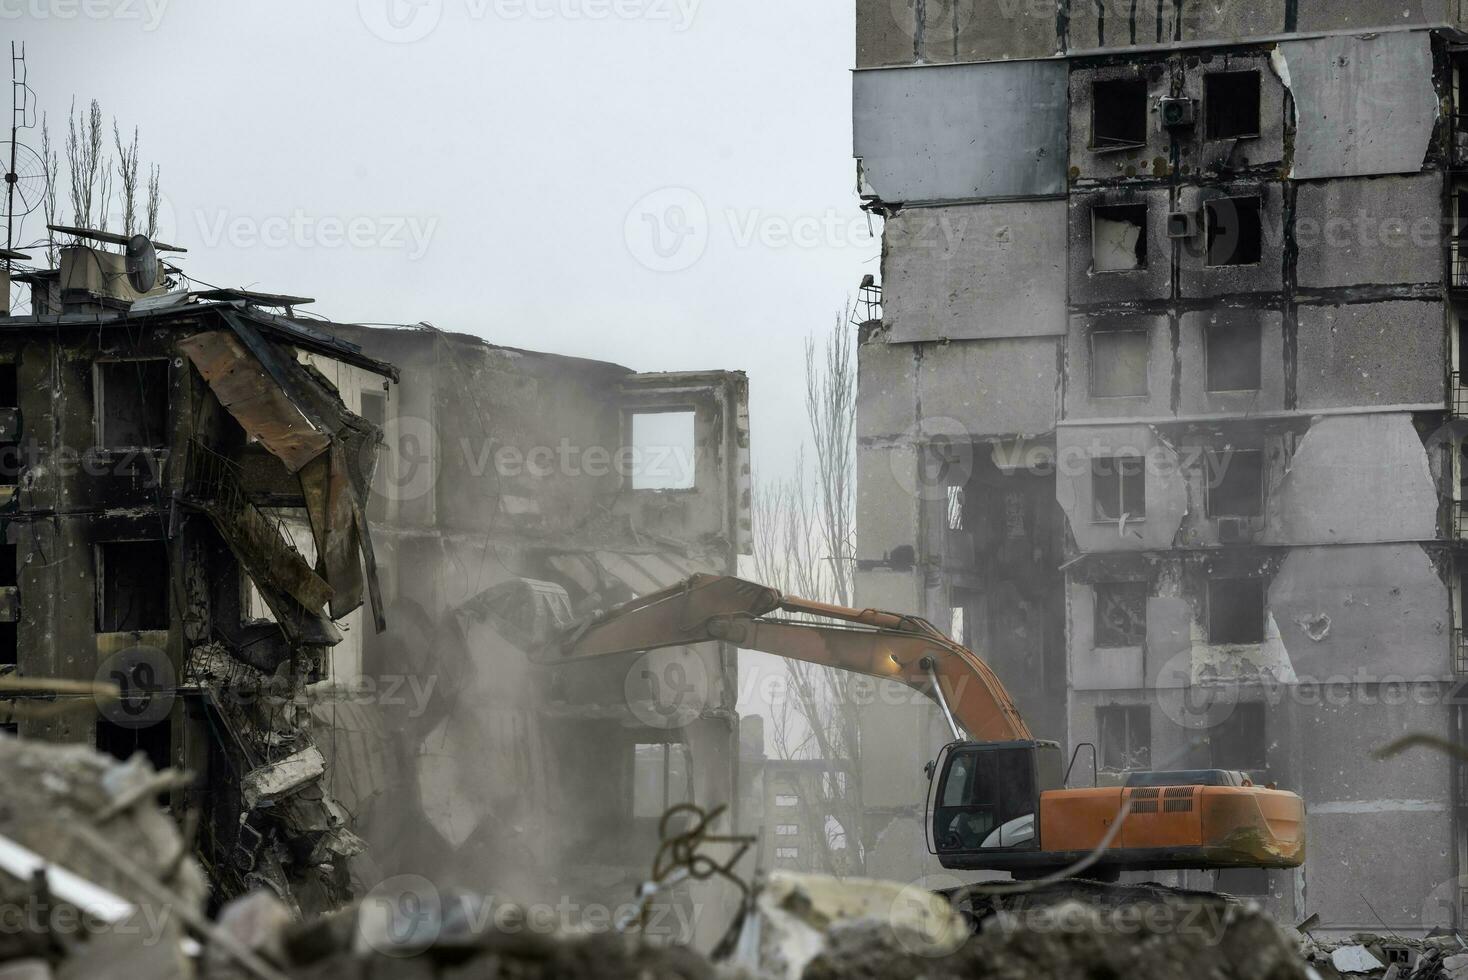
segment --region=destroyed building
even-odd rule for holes
[[[228,291],[166,291],[167,272],[145,239],[127,254],[107,249],[118,237],[84,232],[59,249],[59,267],[17,276],[32,285],[32,313],[0,319],[0,393],[4,400],[4,548],[0,560],[6,598],[0,669],[20,677],[117,684],[121,701],[98,700],[100,712],[44,712],[45,688],[19,700],[13,729],[24,739],[89,744],[123,759],[141,752],[158,768],[173,766],[196,774],[192,785],[172,788],[174,812],[200,815],[199,855],[222,898],[261,883],[313,910],[348,898],[344,861],[361,850],[343,811],[318,785],[322,761],[294,697],[321,672],[341,633],[334,624],[375,590],[370,540],[362,513],[379,436],[376,428],[343,406],[328,380],[302,358],[343,365],[389,381],[396,370],[307,323],[270,312],[294,299]],[[308,562],[282,531],[281,516],[295,512],[307,523],[322,561]]]
[[[1078,750],[1070,785],[1111,778],[1132,769],[1231,768],[1302,794],[1309,810],[1310,857],[1297,872],[1179,873],[1179,883],[1253,895],[1284,920],[1318,913],[1323,930],[1459,928],[1468,837],[1464,774],[1435,753],[1373,761],[1373,750],[1409,731],[1465,740],[1457,683],[1465,670],[1463,387],[1462,264],[1464,25],[1457,5],[1440,2],[1040,3],[965,0],[941,6],[858,0],[853,134],[863,196],[884,221],[882,316],[865,325],[859,352],[858,603],[924,615],[984,655],[1010,688],[1036,735]],[[865,711],[862,764],[869,869],[895,877],[938,868],[922,837],[923,767],[947,732],[931,707],[881,704]]]

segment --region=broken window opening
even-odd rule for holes
[[[1093,508],[1093,521],[1105,523],[1117,522],[1124,516],[1131,521],[1146,518],[1145,476],[1144,461],[1140,456],[1097,457],[1091,461]]]
[[[794,824],[777,824],[775,830],[776,836],[796,836],[798,833],[798,825]]]
[[[1133,706],[1105,706],[1097,708],[1098,737],[1101,751],[1101,768],[1115,772],[1150,769],[1151,734],[1150,729],[1150,710],[1147,705]]]
[[[1125,205],[1098,205],[1092,208],[1092,271],[1098,273],[1143,270],[1147,268],[1147,209],[1145,204]]]
[[[953,485],[946,487],[947,493],[947,514],[948,530],[953,531],[963,530],[964,526],[963,516],[965,497],[964,487]]]
[[[965,644],[965,610],[963,606],[951,606],[950,611],[950,621],[949,638],[960,644]]]
[[[1149,394],[1148,372],[1150,360],[1150,338],[1145,330],[1099,329],[1091,331],[1091,395],[1096,398],[1129,397],[1145,397]]]
[[[19,406],[18,389],[18,367],[15,361],[9,362],[0,362],[0,408],[14,408]]]
[[[832,798],[838,795],[845,795],[847,788],[847,773],[843,771],[835,771],[827,770],[822,772],[822,785],[824,795],[828,798]]]
[[[795,860],[799,859],[799,848],[792,846],[776,847],[776,856],[778,859]]]
[[[157,449],[167,446],[169,362],[162,359],[99,362],[94,365],[94,400],[98,446],[110,450]]]
[[[1255,518],[1262,516],[1264,492],[1264,454],[1257,450],[1239,450],[1230,448],[1222,450],[1208,450],[1205,455],[1207,463],[1207,513],[1210,518],[1225,517]]]
[[[776,807],[792,807],[798,805],[798,800],[797,796],[790,794],[777,794],[774,801]]]
[[[1205,327],[1205,349],[1206,387],[1209,392],[1257,391],[1261,386],[1262,360],[1262,328],[1258,322],[1245,324],[1212,323]]]
[[[1243,702],[1236,704],[1228,716],[1209,730],[1209,745],[1211,768],[1242,771],[1246,773],[1261,773],[1267,769],[1267,748],[1265,706],[1262,702]]]
[[[1092,135],[1090,149],[1103,151],[1144,146],[1147,140],[1148,113],[1147,108],[1147,81],[1142,78],[1095,80],[1092,85]]]
[[[671,806],[692,801],[691,778],[687,746],[681,743],[641,743],[634,746],[633,767],[632,816],[638,819],[660,819]]]
[[[695,412],[683,410],[674,411],[636,412],[631,414],[631,485],[633,490],[687,490],[695,488]]]
[[[168,593],[169,571],[167,548],[164,541],[109,541],[96,546],[97,633],[167,630],[169,626]]]
[[[1265,600],[1264,582],[1259,578],[1215,579],[1208,584],[1208,634],[1210,643],[1236,645],[1262,643],[1264,638]]]
[[[1234,71],[1206,74],[1205,79],[1205,125],[1207,139],[1233,139],[1256,138],[1260,135],[1261,112],[1260,108],[1261,74],[1257,71]]]
[[[1146,582],[1113,582],[1094,584],[1094,646],[1098,648],[1119,648],[1144,646],[1146,637],[1146,605],[1148,589]]]
[[[1263,231],[1262,226],[1262,198],[1251,197],[1214,199],[1205,203],[1207,230],[1207,265],[1211,267],[1249,265],[1259,264],[1262,260]]]
[[[165,717],[157,722],[134,728],[121,725],[102,718],[97,719],[95,746],[99,751],[125,762],[137,752],[142,752],[155,769],[160,771],[172,765],[172,726],[170,718]]]

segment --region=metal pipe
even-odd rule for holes
[[[962,740],[963,737],[953,715],[935,669],[935,663],[932,657],[924,657],[921,663],[927,674],[933,687],[935,698],[939,704],[950,728],[955,741]]]

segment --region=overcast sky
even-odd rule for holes
[[[161,164],[166,205],[158,238],[188,247],[185,271],[205,282],[314,296],[318,313],[345,320],[431,323],[503,344],[616,361],[637,370],[744,369],[750,376],[756,471],[782,469],[803,433],[800,339],[826,327],[880,252],[856,199],[849,140],[854,5],[848,0],[258,0],[243,4],[187,0],[2,0],[0,18],[9,38],[27,41],[29,79],[58,143],[68,105],[95,97],[125,127],[140,127],[143,161]],[[39,149],[38,131],[22,132],[21,141]],[[40,235],[43,221],[35,214],[24,232]]]

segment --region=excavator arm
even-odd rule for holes
[[[621,653],[719,640],[795,660],[900,682],[933,699],[945,712],[951,725],[962,727],[971,739],[981,742],[1028,741],[1033,737],[1005,688],[985,662],[921,618],[868,609],[859,610],[787,596],[764,585],[729,576],[695,575],[687,580],[583,620],[531,655],[541,663],[564,663]]]

